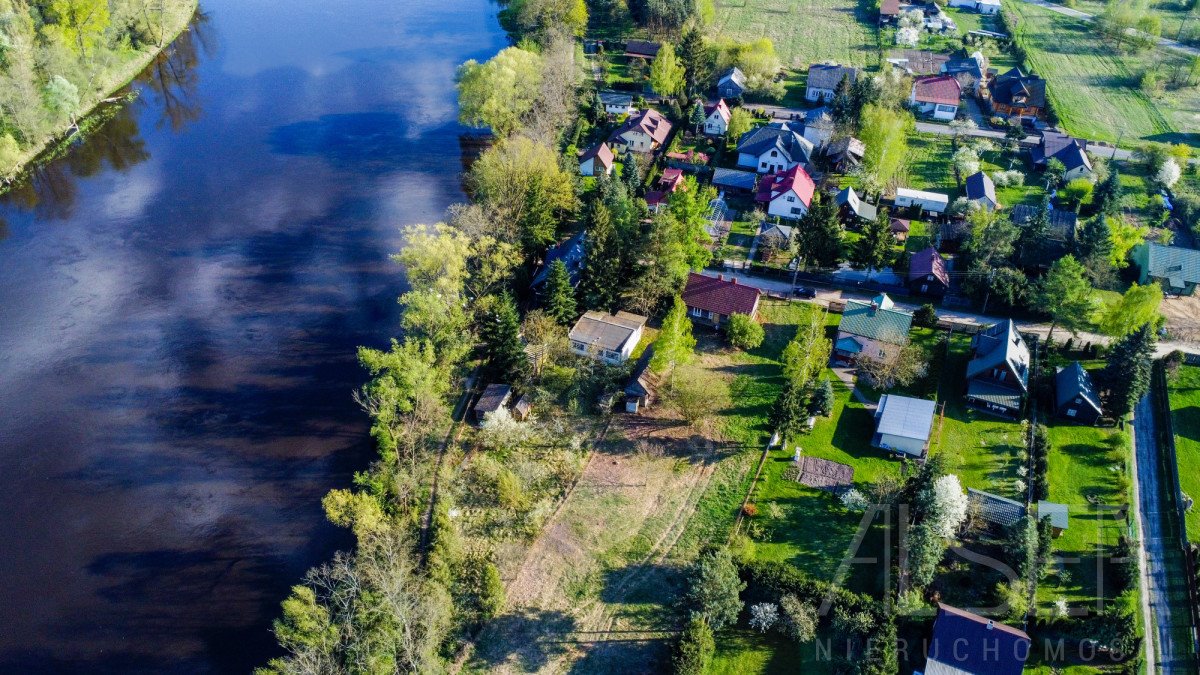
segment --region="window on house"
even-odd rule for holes
[[[1082,403],[1082,399],[1077,397],[1075,400],[1075,404],[1077,404],[1077,405]]]
[[[882,358],[886,357],[886,353],[884,349],[879,349],[878,352],[878,356]]]
[[[702,316],[703,313],[701,309],[694,307],[691,310],[692,315],[698,317]]]
[[[791,214],[794,215],[802,215],[803,213],[803,209],[799,207],[793,207],[791,210]]]
[[[928,290],[928,284],[923,284],[921,287],[921,292],[927,292]]]
[[[778,152],[774,150],[772,150],[770,155],[773,159],[774,158],[778,156]]]
[[[1075,417],[1077,413],[1077,410],[1073,408],[1069,409],[1068,409],[1066,413],[1068,417]]]
[[[788,202],[793,202],[795,201],[795,197],[790,195],[786,198]]]
[[[584,351],[586,348],[583,342],[571,340],[571,344],[573,349],[580,351]]]
[[[765,170],[766,168],[767,170],[767,161],[766,163],[765,161],[760,164],[760,168]]]

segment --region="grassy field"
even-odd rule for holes
[[[1169,383],[1170,403],[1180,476],[1183,492],[1195,499],[1200,497],[1200,367],[1186,366],[1180,369],[1177,379]],[[1200,508],[1194,507],[1186,514],[1186,525],[1189,541],[1200,541]]]
[[[784,65],[805,70],[809,64],[829,60],[848,65],[878,66],[878,59],[875,3],[871,0],[716,0],[716,18],[713,34],[743,40],[754,40],[765,36],[771,39]]]
[[[1179,142],[1200,146],[1200,92],[1195,87],[1150,98],[1138,88],[1139,79],[1147,69],[1173,65],[1182,56],[1165,50],[1152,50],[1136,55],[1118,55],[1112,46],[1102,40],[1090,23],[1062,16],[1044,8],[1022,2],[1005,4],[1018,23],[1010,28],[1026,49],[1030,67],[1048,80],[1050,99],[1065,128],[1073,134],[1095,140],[1118,141],[1147,140]]]

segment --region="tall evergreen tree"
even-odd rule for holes
[[[1105,215],[1114,215],[1120,211],[1123,190],[1120,181],[1118,168],[1115,163],[1110,163],[1108,176],[1102,182],[1098,184],[1093,192],[1092,201],[1097,213]]]
[[[852,124],[856,117],[852,87],[849,76],[844,74],[837,86],[831,104],[831,112],[834,119],[838,124]]]
[[[855,243],[850,257],[855,264],[872,270],[878,270],[892,259],[895,240],[890,228],[890,219],[886,210],[880,209],[877,218],[863,228],[862,237]]]
[[[1087,220],[1078,231],[1075,245],[1076,257],[1085,267],[1093,284],[1102,287],[1107,286],[1111,280],[1114,270],[1111,259],[1113,255],[1113,243],[1111,237],[1111,231],[1103,215]]]
[[[676,366],[690,362],[694,355],[696,341],[692,333],[692,325],[687,316],[686,306],[680,297],[676,296],[672,307],[664,318],[657,338],[653,345],[654,351],[649,367],[655,372],[660,373],[672,369]]]
[[[522,379],[527,370],[528,362],[520,332],[520,317],[512,296],[506,293],[504,295],[491,297],[480,314],[479,334],[484,344],[487,360],[487,371],[492,377],[505,382],[516,382]]]
[[[551,265],[545,286],[544,305],[547,314],[558,323],[564,325],[568,325],[577,317],[577,306],[568,269],[563,260],[557,259]]]
[[[803,257],[806,264],[824,267],[835,267],[841,258],[842,229],[836,204],[832,198],[819,194],[814,194],[810,210],[805,214],[798,229],[798,241],[799,255]]]
[[[1050,205],[1048,197],[1044,196],[1038,207],[1027,223],[1022,226],[1016,242],[1017,257],[1022,267],[1031,268],[1044,263],[1044,254],[1046,243],[1050,233],[1050,224],[1049,213]]]
[[[710,54],[700,30],[694,27],[685,32],[680,43],[678,53],[680,62],[685,70],[685,77],[686,95],[691,96],[696,95],[702,89],[710,74],[711,66]]]
[[[546,189],[541,180],[536,179],[531,182],[529,190],[525,193],[525,202],[519,226],[523,249],[527,256],[535,256],[544,251],[546,247],[554,242],[557,229],[557,222],[551,200],[547,198]]]
[[[602,202],[594,201],[589,209],[585,251],[585,259],[579,291],[584,307],[588,309],[612,312],[618,308],[622,285],[622,266],[621,245],[612,222],[609,210]]]
[[[700,101],[696,101],[690,112],[690,117],[689,121],[695,134],[699,134],[703,126],[705,121],[704,106]]]
[[[807,403],[805,399],[805,392],[791,380],[785,380],[783,388],[770,413],[769,423],[780,436],[782,445],[786,446],[789,439],[798,436],[807,417]]]
[[[1054,261],[1047,273],[1040,282],[1037,297],[1039,309],[1049,315],[1052,321],[1047,340],[1051,340],[1055,327],[1062,326],[1074,333],[1088,326],[1096,309],[1095,293],[1087,278],[1085,269],[1070,254]]]
[[[823,378],[813,389],[811,398],[809,404],[809,412],[813,415],[821,415],[826,416],[831,414],[834,403],[834,392],[829,378]]]
[[[1151,378],[1152,360],[1154,354],[1155,336],[1149,323],[1118,340],[1111,349],[1101,379],[1108,390],[1107,406],[1111,415],[1118,417],[1123,417],[1131,412],[1141,398],[1149,391]]]
[[[623,167],[622,178],[627,188],[629,196],[636,196],[641,186],[640,160],[637,154],[633,152],[628,152]]]

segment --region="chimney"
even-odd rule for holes
[[[729,280],[731,284],[735,285],[738,283],[736,277],[731,276]]]
[[[717,280],[720,281],[724,281],[724,275],[722,274],[718,274],[717,276]]]
[[[993,620],[989,620],[987,624],[986,629],[990,631],[994,629],[994,622]]]

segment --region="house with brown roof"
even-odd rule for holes
[[[890,224],[889,228],[896,241],[902,243],[906,241],[911,229],[911,220],[893,217],[890,220]]]
[[[882,25],[893,23],[898,19],[901,11],[901,5],[899,0],[882,0],[879,12],[879,24]]]
[[[761,295],[759,289],[738,283],[736,278],[725,279],[723,275],[712,277],[690,272],[688,280],[682,295],[682,299],[693,322],[716,328],[724,325],[732,314],[744,314],[754,318],[757,314]]]
[[[937,75],[943,73],[943,66],[951,60],[951,55],[935,53],[929,50],[903,49],[890,51],[886,60],[895,67],[900,69],[906,74],[914,76],[924,76]]]
[[[655,185],[654,190],[647,191],[645,199],[651,211],[656,213],[669,201],[669,196],[681,187],[684,181],[682,169],[670,167],[665,169]]]
[[[653,109],[647,109],[630,116],[627,120],[610,135],[609,142],[620,143],[632,151],[643,153],[653,152],[664,144],[672,129],[672,125],[661,113]]]
[[[661,48],[661,44],[657,42],[641,40],[627,40],[625,46],[625,57],[639,58],[651,60],[656,57]]]
[[[913,293],[936,297],[943,297],[948,290],[950,283],[950,278],[945,259],[940,254],[933,246],[911,255],[908,277],[908,285]]]
[[[957,78],[949,75],[924,77],[914,80],[910,96],[910,103],[918,113],[930,116],[934,119],[946,121],[952,120],[956,117],[960,103],[961,95],[961,86]]]
[[[604,142],[600,142],[595,145],[579,153],[579,170],[581,176],[611,175],[615,165],[615,156],[608,144]]]
[[[1002,74],[993,77],[986,87],[987,97],[995,114],[1005,116],[1022,116],[1037,117],[1041,116],[1046,106],[1046,80],[1031,74],[1027,75],[1018,68],[1014,68]]]

